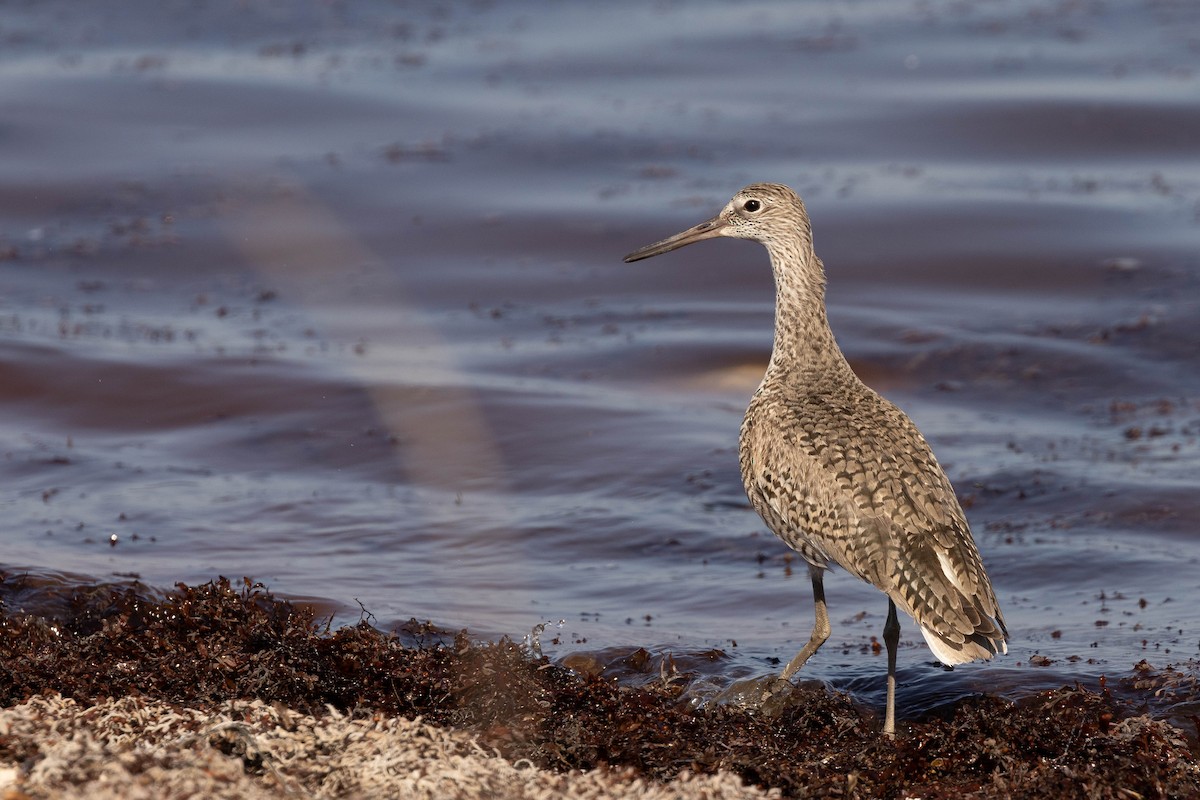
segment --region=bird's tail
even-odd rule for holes
[[[921,625],[921,631],[930,649],[940,662],[947,665],[961,664],[976,660],[988,660],[998,653],[1006,654],[1008,633],[1002,618],[997,611],[997,618],[982,617],[975,630],[963,637],[951,638]]]

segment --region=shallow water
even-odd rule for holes
[[[908,411],[930,440],[962,497],[1013,635],[1008,657],[943,672],[909,621],[901,634],[902,715],[985,689],[1014,695],[1197,657],[1200,280],[1200,7],[1190,3],[1012,3],[613,3],[603,6],[526,3],[127,3],[117,12],[54,2],[4,5],[0,25],[0,465],[5,486],[2,567],[55,584],[132,575],[155,587],[245,574],[351,622],[363,606],[385,630],[413,616],[484,636],[540,634],[547,653],[602,661],[641,645],[721,682],[776,670],[808,637],[812,607],[806,572],[748,509],[736,467],[737,425],[770,351],[772,290],[765,252],[747,242],[716,242],[632,266],[621,255],[704,219],[750,180],[786,181],[805,195],[829,278],[830,315],[841,344],[861,376]],[[887,607],[875,590],[837,572],[826,581],[834,638],[804,673],[877,704],[882,697],[884,658],[871,652]]]

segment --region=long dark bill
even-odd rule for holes
[[[624,262],[629,263],[659,255],[690,244],[722,235],[726,222],[719,216],[636,251],[624,257]]]

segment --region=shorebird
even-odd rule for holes
[[[831,633],[823,586],[823,573],[834,563],[888,595],[888,612],[883,632],[888,664],[884,734],[895,737],[896,650],[899,638],[898,607],[914,618],[934,656],[948,666],[1007,653],[1007,629],[963,511],[951,484],[921,433],[907,415],[858,379],[838,345],[827,320],[824,266],[814,252],[809,218],[801,198],[790,187],[758,182],[741,189],[714,218],[625,256],[627,264],[707,239],[726,237],[754,240],[766,246],[774,273],[776,296],[773,349],[764,378],[752,398],[741,427],[739,454],[742,479],[751,504],[771,530],[809,564],[816,620],[810,639],[779,676],[787,682],[819,649]]]

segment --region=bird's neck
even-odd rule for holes
[[[823,266],[815,254],[810,241],[799,237],[788,241],[768,243],[768,247],[776,284],[776,305],[773,349],[767,375],[777,381],[814,391],[822,386],[857,380],[836,341],[828,322],[825,300],[825,276]]]

